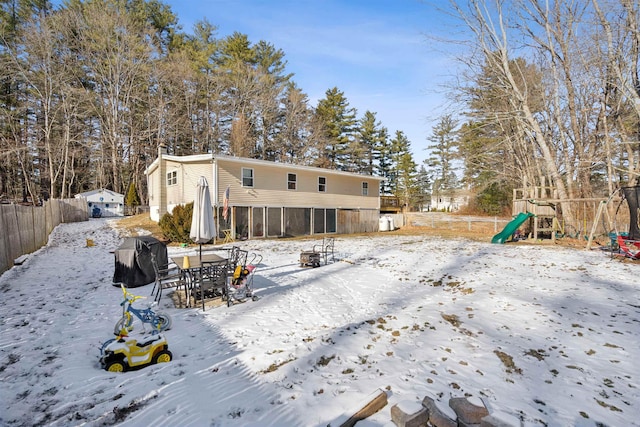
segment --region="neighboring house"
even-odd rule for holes
[[[455,190],[455,194],[447,193],[448,194],[440,193],[441,194],[433,193],[432,192],[430,205],[425,207],[424,211],[440,211],[453,212],[457,211],[463,207],[465,207],[469,204],[470,194],[467,190]]]
[[[166,155],[166,148],[160,146],[158,156],[145,172],[148,180],[150,218],[158,222],[164,214],[172,211],[175,206],[194,201],[199,176],[204,176],[208,181],[219,237],[223,237],[225,229],[235,239],[305,235],[331,233],[348,233],[376,231],[378,227],[380,206],[379,194],[381,178],[319,168],[252,159],[210,154],[183,156]],[[226,203],[228,207],[226,219],[224,213]]]
[[[74,196],[78,198],[84,197],[87,201],[89,209],[89,214],[91,215],[95,207],[99,208],[102,216],[107,217],[120,216],[124,216],[124,195],[105,189],[99,189],[81,193]]]

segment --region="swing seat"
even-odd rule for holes
[[[634,260],[640,260],[640,241],[632,240],[622,235],[617,235],[617,242],[620,249],[625,256]]]

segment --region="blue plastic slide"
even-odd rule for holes
[[[494,236],[491,242],[501,244],[505,243],[522,224],[528,219],[534,215],[529,212],[524,213],[520,212],[514,219],[508,223],[502,231]]]

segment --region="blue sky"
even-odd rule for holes
[[[263,39],[284,52],[288,72],[294,73],[293,79],[308,96],[313,107],[329,88],[336,87],[344,93],[351,107],[356,108],[360,119],[367,109],[376,113],[378,120],[394,135],[396,130],[402,130],[410,140],[415,161],[420,163],[429,155],[425,149],[430,143],[427,139],[436,120],[445,113],[446,97],[442,85],[451,79],[455,64],[442,52],[446,49],[429,36],[441,37],[447,34],[446,17],[436,11],[434,7],[421,0],[163,0],[172,7],[184,32],[191,33],[194,23],[205,18],[218,28],[217,37],[222,38],[236,31],[246,34],[253,44]]]

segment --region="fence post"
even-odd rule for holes
[[[0,204],[0,230],[2,230],[2,234],[0,234],[0,274],[5,271],[9,269],[12,263],[10,263],[10,258],[8,246],[10,245],[8,233],[6,232],[7,228],[4,224],[4,220],[3,207],[5,206]]]
[[[471,231],[472,227],[472,224],[471,219],[472,218],[468,217],[468,231]]]
[[[494,232],[497,232],[497,217],[498,216],[494,217]]]

